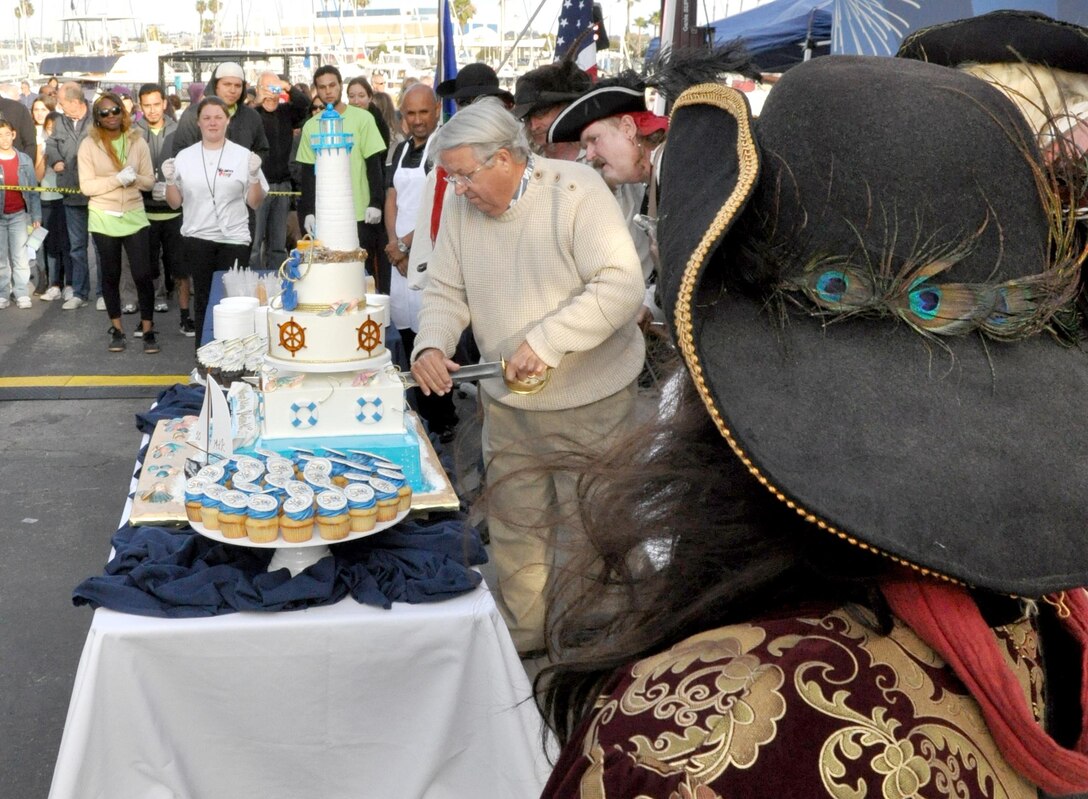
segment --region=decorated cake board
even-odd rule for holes
[[[185,461],[199,456],[198,450],[188,442],[190,432],[199,418],[195,416],[188,416],[178,419],[160,420],[151,435],[133,500],[130,523],[137,526],[182,526],[188,523],[185,508]]]
[[[182,527],[189,524],[185,508],[185,461],[194,457],[198,451],[187,442],[190,429],[197,421],[196,415],[178,419],[160,420],[152,434],[134,497],[130,523],[136,526]],[[419,488],[413,487],[411,513],[459,510],[460,502],[451,482],[415,413],[409,411],[405,416],[406,426],[419,443],[419,453],[421,482]],[[313,439],[301,446],[313,450]]]

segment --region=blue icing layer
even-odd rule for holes
[[[431,485],[425,481],[420,463],[420,442],[413,429],[409,428],[405,433],[376,436],[306,437],[276,439],[260,439],[255,446],[267,451],[275,451],[291,459],[296,450],[302,450],[308,453],[315,451],[347,453],[350,460],[356,460],[349,451],[364,451],[386,460],[403,472],[408,483],[415,492],[425,493],[437,490],[442,486]],[[242,452],[255,452],[256,448],[245,448]],[[380,468],[387,468],[383,462]]]

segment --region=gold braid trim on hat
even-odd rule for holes
[[[737,442],[732,431],[726,424],[705,381],[703,368],[696,350],[693,334],[693,300],[695,287],[715,244],[723,236],[750,194],[759,174],[760,157],[754,141],[748,107],[739,91],[717,84],[699,84],[685,91],[677,100],[670,115],[670,125],[677,110],[686,106],[705,104],[720,108],[735,118],[738,126],[736,157],[739,169],[737,182],[689,258],[684,270],[674,311],[677,340],[696,389],[716,427],[734,453],[753,477],[777,499],[808,522],[852,545],[887,558],[923,575],[962,585],[963,581],[914,563],[864,542],[819,517],[789,497],[763,474]]]

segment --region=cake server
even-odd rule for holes
[[[462,366],[457,372],[450,372],[450,376],[454,384],[479,380],[497,378],[502,379],[511,392],[519,394],[532,394],[538,392],[548,383],[551,373],[550,367],[542,376],[521,381],[510,381],[505,378],[506,363],[504,358],[497,361]],[[398,376],[403,381],[406,388],[417,387],[418,383],[414,376],[411,372],[397,372]]]

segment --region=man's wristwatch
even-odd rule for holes
[[[410,246],[402,239],[397,239],[397,248],[399,252],[403,254],[407,254],[410,250]]]

